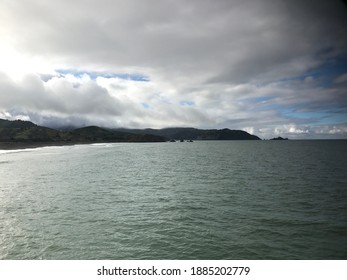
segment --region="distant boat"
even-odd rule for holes
[[[182,140],[181,138],[180,142],[184,142],[183,138]]]

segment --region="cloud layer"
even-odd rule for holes
[[[342,1],[278,1],[212,0],[172,1],[168,0],[124,1],[101,0],[97,1],[50,1],[28,0],[24,1],[1,1],[0,7],[0,117],[29,119],[37,123],[49,126],[76,126],[93,124],[110,127],[147,127],[192,126],[204,128],[222,128],[243,129],[265,138],[281,135],[293,138],[347,138],[347,8]]]

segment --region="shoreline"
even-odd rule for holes
[[[56,147],[65,146],[83,145],[100,144],[125,143],[163,143],[165,142],[149,141],[113,141],[91,141],[93,142],[85,141],[70,141],[68,142],[64,141],[60,141],[54,142],[56,141],[48,142],[30,142],[32,141],[24,142],[1,142],[0,140],[0,150],[14,150],[31,149],[36,148],[51,147],[58,146]]]
[[[145,142],[110,142],[101,141],[97,142],[0,142],[0,150],[15,150],[30,149],[48,147],[57,147],[66,146],[83,145],[102,144],[123,143],[147,143]],[[150,142],[153,143],[155,142]]]
[[[93,143],[85,143],[73,142],[69,143],[65,142],[0,142],[0,150],[16,150],[27,149],[38,148],[54,146],[70,146],[80,144],[95,144]]]

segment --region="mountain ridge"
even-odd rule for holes
[[[18,120],[12,121],[0,119],[0,143],[2,143],[2,147],[10,146],[19,146],[13,144],[21,144],[24,146],[39,146],[40,143],[47,145],[57,144],[58,145],[87,143],[116,142],[165,142],[166,138],[158,136],[143,134],[136,134],[128,132],[115,131],[95,126],[90,126],[79,128],[69,131],[59,130],[47,127],[37,125],[29,121],[24,121]]]
[[[260,138],[241,130],[231,130],[227,128],[221,129],[202,129],[183,127],[156,129],[147,128],[145,129],[134,129],[122,128],[112,129],[95,126],[89,126],[78,128],[71,130],[60,130],[37,125],[29,121],[17,120],[8,120],[0,119],[0,148],[8,146],[10,147],[23,145],[24,146],[57,145],[67,145],[84,143],[121,142],[165,142],[171,139],[182,140],[260,140]]]
[[[148,133],[154,135],[165,137],[168,139],[173,139],[178,140],[182,139],[187,140],[260,140],[259,137],[248,133],[242,130],[232,130],[227,128],[221,129],[200,129],[189,127],[173,127],[175,128],[152,129],[153,128],[140,129],[136,129],[120,128],[116,130],[120,131],[136,133]]]

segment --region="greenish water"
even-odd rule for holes
[[[192,143],[110,144],[54,147],[17,151],[0,151],[0,259],[347,259],[347,141],[218,141]]]

